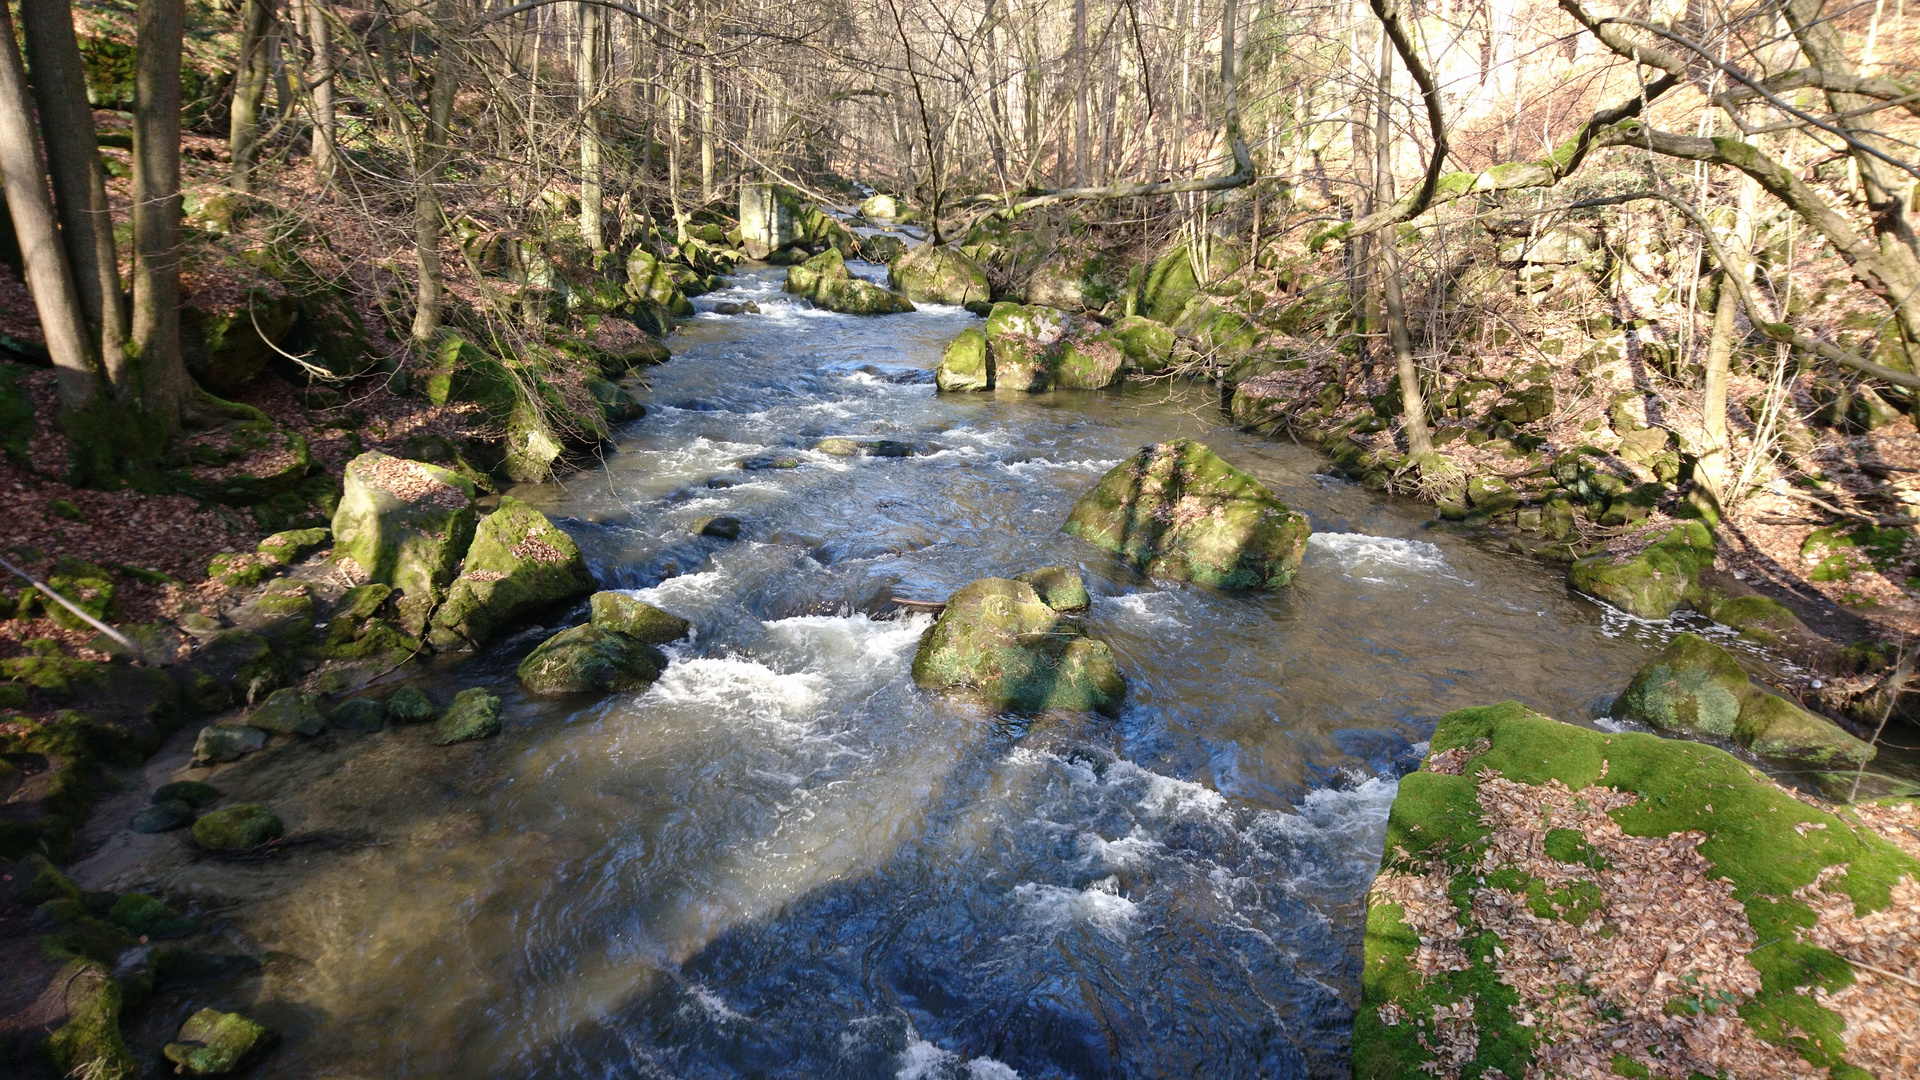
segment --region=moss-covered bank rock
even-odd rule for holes
[[[968,328],[950,345],[935,379],[942,389],[961,390],[987,389],[1034,392],[1058,388],[1100,389],[1117,382],[1128,361],[1128,341],[1097,323],[1048,307],[1001,302],[993,306],[982,329]]]
[[[130,1080],[143,1072],[126,1046],[118,1026],[124,998],[119,984],[105,965],[89,960],[75,959],[55,977],[55,984],[64,988],[68,1020],[47,1039],[46,1050],[57,1075],[65,1077],[96,1077],[102,1080]]]
[[[1695,634],[1681,634],[1658,656],[1641,669],[1613,707],[1614,714],[1664,730],[1731,738],[1761,757],[1818,767],[1858,766],[1874,756],[1875,748],[1795,703],[1753,684],[1737,661],[1721,647]]]
[[[284,833],[284,826],[280,818],[266,807],[255,804],[244,804],[213,811],[202,816],[193,824],[192,835],[197,846],[214,851],[240,851],[252,849],[280,838]]]
[[[454,569],[474,536],[473,483],[458,473],[429,464],[370,452],[350,460],[345,471],[343,494],[332,524],[337,558],[351,558],[371,581],[386,584],[414,597],[438,597],[452,579]]]
[[[1724,751],[1692,743],[1573,727],[1508,704],[1456,711],[1440,720],[1424,767],[1402,779],[1388,822],[1383,871],[1370,892],[1363,954],[1362,999],[1353,1034],[1353,1073],[1358,1080],[1440,1076],[1540,1075],[1549,1063],[1592,1062],[1591,1075],[1867,1075],[1848,1065],[1842,1020],[1814,991],[1837,991],[1855,980],[1847,960],[1820,945],[1816,919],[1885,910],[1920,864],[1857,823],[1799,802]]]
[[[975,581],[952,595],[940,617],[922,638],[911,669],[918,685],[934,689],[972,688],[994,707],[1025,711],[1052,709],[1116,712],[1126,689],[1109,646],[1088,636],[1080,625],[1046,604],[1030,584],[1006,579],[989,578]]]
[[[502,728],[502,700],[480,687],[474,687],[460,692],[446,711],[436,722],[434,743],[442,746],[491,737],[499,733]]]
[[[1064,530],[1125,558],[1138,569],[1154,576],[1231,588],[1279,588],[1289,585],[1300,563],[1311,530],[1304,515],[1293,512],[1250,475],[1233,467],[1197,441],[1182,440],[1145,447],[1134,457],[1109,471],[1072,509]]]
[[[202,728],[197,737],[193,752],[193,761],[197,764],[212,764],[228,762],[264,748],[268,737],[265,730],[245,724],[219,723]]]
[[[484,643],[519,617],[592,592],[595,583],[575,542],[535,509],[509,496],[477,528],[462,570],[433,619],[430,641],[437,649],[462,648]]]
[[[924,243],[909,250],[890,266],[889,284],[913,302],[961,306],[971,303],[985,303],[991,300],[989,281],[983,268],[954,247]]]
[[[992,383],[985,330],[977,326],[970,326],[962,331],[946,348],[935,374],[936,387],[942,392],[961,392],[990,390]]]
[[[1627,613],[1644,618],[1663,619],[1690,603],[1699,603],[1703,595],[1699,583],[1701,575],[1713,565],[1716,543],[1712,532],[1700,521],[1685,521],[1676,526],[1667,535],[1634,556],[1621,557],[1602,552],[1576,561],[1569,569],[1568,580],[1573,589],[1598,598]]]
[[[847,314],[888,314],[914,311],[913,304],[907,299],[871,283],[852,276],[847,270],[841,253],[836,249],[830,249],[801,264],[789,267],[783,291],[804,297],[819,308]]]
[[[589,623],[567,629],[547,639],[523,660],[516,673],[527,690],[540,694],[611,692],[642,688],[657,680],[668,660],[656,648],[634,637]]]
[[[274,734],[313,736],[325,730],[326,722],[318,708],[318,695],[299,691],[292,688],[283,688],[272,693],[247,719],[248,725]]]
[[[689,621],[624,593],[604,591],[593,594],[590,598],[591,625],[602,630],[623,634],[649,645],[661,645],[686,637],[693,629]]]

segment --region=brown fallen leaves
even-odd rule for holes
[[[1891,903],[1883,910],[1857,917],[1852,899],[1840,891],[1826,892],[1826,883],[1842,869],[1834,866],[1796,896],[1814,908],[1819,922],[1807,932],[1807,939],[1846,958],[1855,968],[1856,983],[1835,992],[1816,990],[1818,1000],[1846,1020],[1844,1035],[1850,1061],[1883,1079],[1920,1077],[1920,884],[1908,876],[1895,885]],[[1920,811],[1913,803],[1890,806],[1860,805],[1854,810],[1867,825],[1910,854],[1920,858]]]

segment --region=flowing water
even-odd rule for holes
[[[222,772],[216,784],[280,808],[292,831],[325,841],[259,865],[181,859],[157,884],[218,908],[222,940],[269,959],[246,980],[162,997],[146,1038],[203,1004],[246,1008],[286,1035],[260,1075],[278,1077],[1344,1077],[1364,900],[1398,778],[1442,712],[1509,698],[1584,723],[1626,682],[1666,630],[1625,621],[1567,593],[1560,576],[1464,535],[1426,529],[1431,514],[1324,475],[1316,452],[1231,430],[1210,387],[1163,384],[1032,396],[936,395],[930,376],[945,342],[973,317],[950,307],[870,319],[788,304],[766,270],[699,301],[666,366],[650,370],[649,416],[628,427],[603,467],[519,492],[576,536],[601,580],[691,619],[698,630],[650,690],[583,702],[527,699],[512,681],[512,664],[559,616],[429,684],[439,695],[480,680],[508,699],[502,737],[439,751],[418,728],[276,748]],[[1144,579],[1058,529],[1075,497],[1142,443],[1199,437],[1311,517],[1314,535],[1295,585],[1277,594],[1230,593]],[[927,616],[895,617],[888,596],[938,599],[967,581],[1061,563],[1081,566],[1096,597],[1087,624],[1112,644],[1130,688],[1119,717],[1010,716],[914,687],[908,665]],[[914,442],[916,457],[840,459],[806,449],[827,434]],[[694,536],[690,526],[709,514],[743,519],[738,543]],[[713,304],[750,299],[763,315],[717,316]],[[741,468],[788,455],[798,468]]]

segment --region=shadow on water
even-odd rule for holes
[[[161,995],[143,1039],[201,1005],[248,1008],[288,1035],[261,1077],[1097,1077],[1344,1075],[1362,907],[1396,784],[1440,713],[1508,697],[1579,722],[1619,689],[1667,630],[1611,622],[1545,572],[1462,537],[1425,531],[1426,515],[1320,474],[1314,454],[1225,428],[1207,387],[983,398],[938,395],[920,379],[968,316],[954,308],[866,320],[784,305],[764,272],[697,303],[756,300],[766,316],[700,315],[679,332],[674,362],[650,371],[649,416],[628,427],[603,468],[521,491],[578,539],[600,578],[692,620],[696,631],[650,690],[589,701],[529,699],[512,683],[512,666],[543,634],[532,630],[439,677],[438,696],[483,681],[507,699],[507,729],[495,740],[436,750],[417,728],[278,747],[227,769],[217,781],[234,798],[269,802],[299,831],[365,834],[365,843],[245,865],[167,855],[143,871],[160,889],[218,910],[220,944],[269,957],[258,975],[222,987]],[[1076,497],[1141,444],[1198,437],[1311,518],[1316,531],[1292,588],[1255,595],[1156,582],[1059,529]],[[1129,690],[1118,717],[1007,717],[913,687],[908,666],[927,617],[882,618],[889,595],[942,598],[969,581],[1056,564],[1079,566],[1095,599],[1083,625],[1112,646]],[[913,458],[838,458],[811,447],[839,435],[917,443]],[[744,522],[733,544],[695,535],[714,514]],[[776,452],[797,468],[743,467]]]

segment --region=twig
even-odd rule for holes
[[[1904,692],[1911,677],[1916,656],[1920,656],[1920,643],[1913,649],[1905,649],[1903,639],[1901,657],[1887,680],[1888,694],[1885,708],[1868,746],[1877,744],[1887,725],[1900,695]],[[1848,802],[1856,801],[1859,787],[1864,774],[1866,762],[1864,758],[1857,767],[1855,777],[1850,789]]]
[[[1900,526],[1920,524],[1920,518],[1903,517],[1897,518],[1882,518],[1844,509],[1815,496],[1794,490],[1777,482],[1766,489],[1771,493],[1808,502],[1837,515],[1879,526]]]
[[[145,663],[149,662],[143,650],[123,634],[90,614],[61,594],[4,558],[0,558],[0,565],[27,581],[44,595],[56,601],[78,617],[128,650],[135,660]]]
[[[1916,989],[1920,989],[1920,981],[1855,959],[1840,952],[1841,957],[1854,967],[1859,968],[1879,976],[1895,980]]]

